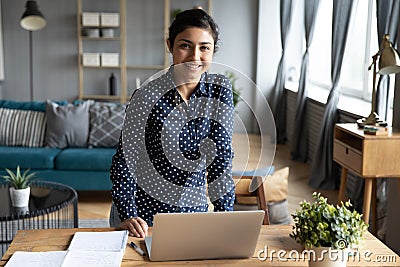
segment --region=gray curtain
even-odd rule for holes
[[[296,112],[294,124],[294,128],[290,145],[291,156],[293,160],[297,160],[306,162],[308,158],[308,128],[306,124],[306,102],[308,93],[307,86],[307,82],[309,66],[309,48],[312,42],[316,19],[320,0],[308,0],[304,2],[304,20],[306,45],[306,49],[302,59],[300,78],[297,96]]]
[[[376,0],[377,23],[378,35],[378,42],[379,46],[384,34],[390,34],[390,39],[394,44],[397,37],[397,29],[399,20],[400,8],[400,0]],[[380,75],[377,86],[376,112],[382,120],[387,120],[387,116],[389,100],[389,93],[390,75]]]
[[[335,0],[333,3],[332,30],[331,72],[332,86],[326,104],[316,149],[312,164],[311,174],[309,182],[311,187],[323,189],[336,189],[340,181],[333,171],[333,132],[336,121],[337,109],[340,93],[340,89],[339,85],[342,63],[345,49],[349,26],[351,19],[352,11],[353,7],[356,7],[358,0],[353,1],[343,0]]]
[[[281,37],[282,53],[280,61],[278,66],[276,78],[274,88],[271,94],[270,103],[276,126],[276,133],[277,143],[284,143],[286,140],[286,106],[284,97],[283,92],[284,92],[285,76],[285,52],[287,41],[287,37],[289,30],[291,22],[292,12],[292,0],[280,0],[280,15]]]

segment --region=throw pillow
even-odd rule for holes
[[[45,135],[46,124],[46,120],[45,113],[43,112],[24,110],[14,109],[0,108],[0,146],[18,146],[35,147],[39,147],[43,146]]]
[[[265,181],[263,184],[267,202],[279,202],[287,199],[288,193],[288,183],[289,171],[289,167],[285,167],[277,171],[273,174],[267,176]]]
[[[94,147],[116,147],[118,143],[121,131],[123,127],[125,112],[125,105],[123,105],[112,103],[105,103],[97,102],[90,106],[90,131],[88,145]]]
[[[46,106],[47,128],[45,142],[47,146],[54,148],[79,147],[87,147],[88,136],[89,132],[89,108],[93,101],[89,100],[76,105],[72,104],[60,105],[47,100]]]
[[[278,170],[264,178],[264,182],[263,183],[265,196],[267,202],[277,202],[282,201],[287,199],[288,191],[288,187],[289,167],[285,167]],[[235,182],[236,186],[236,191],[244,192],[242,190],[249,191],[251,183],[250,179],[243,179]],[[255,197],[251,198],[245,197],[247,198],[238,198],[237,201],[238,204],[244,204],[248,205],[257,204]]]

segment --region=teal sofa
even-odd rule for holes
[[[17,165],[24,169],[31,169],[40,180],[53,181],[68,185],[77,190],[111,190],[111,183],[109,177],[109,173],[112,157],[115,152],[114,148],[67,148],[63,149],[53,148],[40,148],[0,146],[0,175],[6,175],[5,167],[15,170]]]
[[[14,171],[19,164],[21,170],[29,169],[34,172],[39,180],[53,181],[68,185],[77,190],[111,190],[111,183],[109,174],[112,158],[116,150],[115,146],[118,140],[113,140],[114,144],[110,147],[92,146],[89,141],[94,123],[90,113],[87,114],[88,122],[88,144],[82,147],[49,147],[44,140],[42,146],[35,147],[23,145],[6,145],[8,136],[4,131],[0,130],[0,175],[6,175],[5,167]],[[11,127],[5,124],[7,119],[13,121],[23,117],[7,117],[6,111],[15,110],[25,110],[29,111],[44,112],[39,114],[46,114],[46,102],[24,102],[5,100],[0,100],[0,125],[3,129]],[[116,128],[113,139],[119,139],[120,130]],[[46,122],[46,135],[49,130],[49,121]],[[66,101],[62,101],[57,104],[63,105],[67,105]],[[110,114],[111,109],[107,109],[105,114]],[[118,127],[122,128],[123,117]],[[124,111],[124,107],[120,107],[119,111]],[[64,140],[61,135],[59,140]],[[93,108],[93,103],[89,108]],[[85,112],[89,112],[88,108]]]

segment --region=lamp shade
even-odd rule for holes
[[[381,52],[379,62],[379,74],[387,75],[390,74],[399,73],[400,71],[400,60],[398,51],[392,46],[392,44],[389,39],[389,35],[385,34],[382,41],[381,46]]]
[[[26,9],[21,18],[20,23],[21,27],[27,30],[34,31],[39,30],[45,27],[46,25],[46,21],[43,15],[39,10],[36,1],[27,1],[26,4]]]

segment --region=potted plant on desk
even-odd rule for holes
[[[5,181],[9,183],[10,187],[9,187],[11,202],[13,207],[24,207],[28,206],[29,202],[30,190],[30,185],[33,180],[35,173],[29,173],[30,169],[25,170],[21,175],[20,167],[18,165],[15,173],[10,170],[6,168],[8,175],[1,176]]]
[[[307,249],[316,256],[309,259],[309,266],[333,266],[332,260],[336,266],[346,266],[349,250],[356,248],[363,243],[363,235],[366,231],[368,227],[362,219],[362,215],[355,211],[350,210],[351,205],[350,201],[343,203],[339,206],[335,206],[327,203],[327,199],[315,192],[313,194],[314,203],[304,201],[300,203],[301,209],[292,214],[295,224],[292,232],[290,236]],[[325,256],[322,261],[321,256]]]

